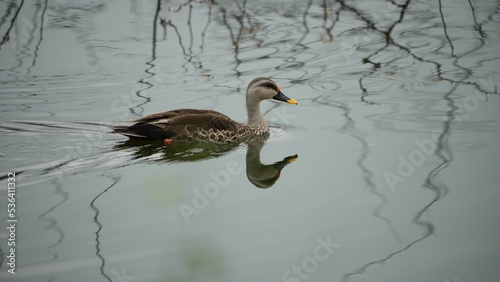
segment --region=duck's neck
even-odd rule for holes
[[[260,110],[260,101],[257,101],[249,99],[248,101],[247,99],[247,109],[248,121],[248,125],[252,127],[268,127],[267,121],[266,120],[262,114]]]

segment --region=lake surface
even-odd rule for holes
[[[46,1],[0,1],[0,139],[0,223],[0,281],[379,281],[478,282],[497,281],[500,276],[500,91],[500,2],[483,0],[437,1],[134,1],[94,1],[84,4],[76,1],[54,0]],[[264,100],[260,106],[271,125],[270,138],[226,146],[195,144],[172,146],[154,143],[130,144],[124,136],[109,134],[110,127],[152,113],[179,108],[215,109],[239,121],[246,121],[244,97],[247,84],[257,76],[272,77],[286,95],[299,101],[298,106]],[[15,216],[9,218],[8,201],[15,192]],[[15,266],[8,242],[15,236]],[[15,173],[15,190],[9,190],[9,173]],[[6,229],[14,222],[16,229]]]

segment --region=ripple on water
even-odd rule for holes
[[[63,122],[33,121],[24,120],[20,121],[6,121],[0,122],[0,126],[4,131],[3,143],[10,149],[3,152],[9,159],[9,163],[2,163],[2,170],[10,170],[15,169],[25,176],[30,175],[47,176],[62,172],[61,167],[65,167],[69,171],[75,171],[82,170],[87,171],[92,168],[87,160],[84,165],[80,165],[76,160],[95,159],[94,162],[106,162],[101,157],[105,152],[106,148],[110,148],[114,136],[106,135],[106,126],[101,127],[97,124],[83,124]]]

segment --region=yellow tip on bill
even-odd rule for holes
[[[287,99],[287,103],[293,104],[296,105],[299,103],[297,101],[293,99],[289,99],[288,101]]]

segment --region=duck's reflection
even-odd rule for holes
[[[280,177],[282,169],[287,165],[296,160],[299,156],[295,155],[285,157],[284,159],[271,164],[263,164],[260,157],[261,151],[265,144],[267,138],[255,138],[247,142],[240,144],[220,144],[197,142],[177,143],[166,145],[159,143],[129,140],[118,144],[113,148],[118,151],[126,151],[130,152],[133,159],[141,161],[145,161],[150,160],[154,161],[179,162],[190,162],[203,160],[218,157],[226,154],[242,146],[247,146],[246,161],[246,172],[248,180],[256,187],[266,189],[272,187]]]
[[[260,155],[261,151],[264,146],[265,140],[259,138],[251,141],[248,144],[246,156],[246,172],[248,180],[256,187],[266,189],[273,186],[279,178],[281,174],[281,171],[285,166],[294,161],[298,158],[298,155],[289,156],[280,161],[276,162],[272,164],[264,164],[261,162]]]

